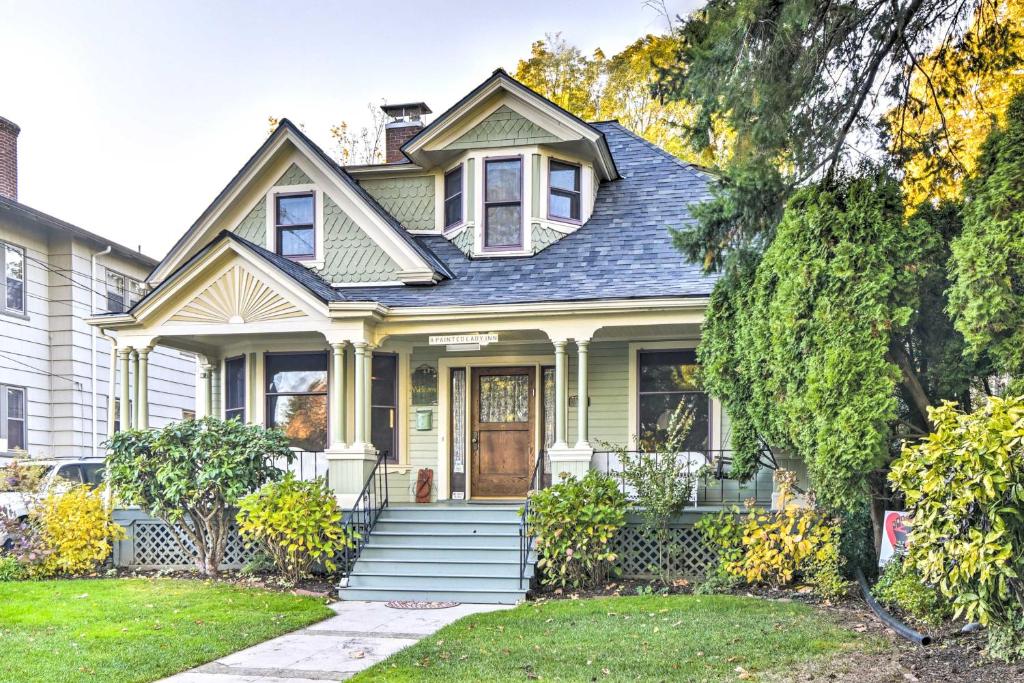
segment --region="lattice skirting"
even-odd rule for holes
[[[194,560],[195,552],[191,543],[186,544],[190,552],[186,554],[174,539],[167,524],[140,511],[130,510],[115,510],[114,519],[125,528],[127,535],[126,539],[115,544],[113,558],[115,566],[146,570],[185,570],[195,568]],[[224,560],[220,567],[224,569],[240,569],[256,552],[255,548],[246,548],[233,523],[229,531]]]
[[[696,578],[703,577],[716,561],[715,551],[704,542],[701,534],[692,525],[680,524],[671,526],[673,549],[669,556],[669,568],[671,572],[685,577]],[[617,557],[616,566],[620,569],[622,578],[646,578],[652,575],[651,566],[659,560],[656,547],[649,537],[649,533],[640,524],[630,523],[621,529],[614,539],[612,545]]]

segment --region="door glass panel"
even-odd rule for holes
[[[555,437],[555,369],[550,367],[545,367],[542,371],[542,391],[544,430],[544,446],[545,450],[549,449],[554,443]]]
[[[521,374],[514,375],[490,375],[480,377],[479,408],[479,420],[483,423],[526,423],[529,419],[529,376]]]
[[[454,474],[464,474],[466,459],[466,441],[465,437],[466,431],[466,371],[462,369],[457,369],[452,372],[451,378],[452,382],[451,430],[452,448],[452,470]]]
[[[387,453],[389,461],[398,462],[396,433],[397,421],[397,356],[392,354],[374,354],[372,358],[371,402],[371,442],[378,451]]]

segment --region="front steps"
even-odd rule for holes
[[[520,586],[519,505],[463,505],[398,505],[384,510],[340,594],[343,600],[389,601],[394,600],[448,601],[464,603],[514,604],[523,600],[533,573],[533,557],[528,565],[525,579]]]

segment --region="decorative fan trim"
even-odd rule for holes
[[[261,280],[237,264],[231,268],[171,317],[173,322],[239,324],[270,321],[301,317],[305,314]]]

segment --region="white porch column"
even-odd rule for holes
[[[368,445],[368,450],[373,450],[372,445],[372,368],[373,346],[367,345],[364,360],[364,366],[363,370],[365,374],[364,385],[364,397],[365,441]]]
[[[200,417],[208,417],[212,415],[212,374],[213,366],[209,359],[204,358],[202,362],[201,382],[201,413]]]
[[[343,450],[346,444],[345,373],[345,367],[346,359],[344,342],[331,343],[332,353],[332,367],[330,404],[331,450]]]
[[[152,347],[146,347],[138,350],[138,362],[136,380],[137,408],[137,427],[140,429],[149,429],[148,380],[148,356]]]
[[[355,382],[354,391],[354,447],[365,448],[367,439],[367,434],[366,430],[368,422],[367,416],[368,408],[367,374],[365,369],[368,345],[364,342],[353,342],[355,356],[354,365]]]
[[[131,428],[138,428],[139,424],[139,384],[139,353],[138,349],[132,349],[131,354],[131,371],[133,379],[132,389],[131,414]]]
[[[578,435],[575,450],[592,449],[589,441],[589,405],[588,382],[588,354],[589,340],[576,339],[578,354],[577,405],[577,417]]]
[[[555,351],[555,440],[551,450],[567,449],[566,431],[567,405],[567,373],[566,340],[557,340],[553,342]]]
[[[129,383],[130,365],[131,349],[127,347],[118,349],[117,353],[120,363],[120,385],[119,389],[120,397],[119,416],[120,430],[128,430],[131,426],[130,390]]]

